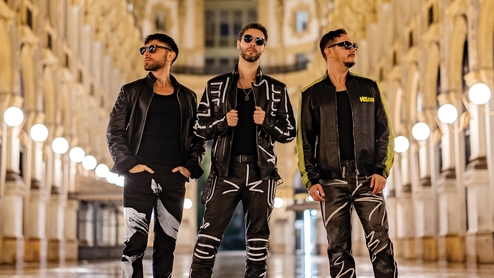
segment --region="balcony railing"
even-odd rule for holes
[[[203,75],[211,75],[220,74],[228,72],[233,69],[233,67],[225,66],[209,66],[201,67],[181,66],[177,65],[172,67],[172,72],[178,74]],[[263,73],[268,74],[278,74],[287,73],[305,70],[307,68],[308,60],[302,61],[295,64],[290,65],[270,66],[266,66],[262,67]]]

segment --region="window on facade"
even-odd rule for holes
[[[33,15],[31,9],[27,8],[26,9],[26,23],[32,30],[33,28]]]
[[[428,10],[428,26],[432,25],[434,22],[434,5],[431,5]]]
[[[242,11],[233,11],[233,34],[231,35],[238,35],[243,24],[242,19]]]
[[[69,55],[67,54],[65,54],[64,65],[67,69],[68,68],[70,67]]]
[[[215,59],[213,58],[207,58],[206,57],[205,62],[206,67],[209,67],[214,66],[215,62]]]
[[[46,45],[48,49],[53,50],[52,39],[51,33],[50,35],[48,32],[47,37],[47,45]]]
[[[221,11],[220,14],[220,46],[228,46],[230,32],[229,19],[229,12],[227,11]]]
[[[397,57],[397,53],[398,52],[394,51],[393,52],[392,62],[393,66],[396,66],[398,64]]]
[[[296,54],[297,70],[302,70],[306,68],[308,60],[307,55],[306,53],[300,53]]]
[[[439,101],[439,96],[441,93],[441,71],[439,65],[438,67],[436,79],[436,106],[437,110],[440,106],[438,99]],[[442,142],[439,138],[439,140],[437,143],[438,151],[437,149],[438,157],[438,173],[442,173],[443,172],[443,168],[442,149]],[[440,128],[439,127],[436,123],[436,129]]]
[[[463,92],[467,91],[468,87],[465,80],[464,76],[470,72],[469,66],[468,47],[468,40],[465,40],[464,45],[462,63],[462,70],[461,74],[462,78],[462,86]],[[463,127],[464,133],[465,156],[465,164],[467,165],[470,161],[471,152],[470,135],[470,128],[467,122],[464,124],[468,125]],[[463,113],[467,112],[468,110],[464,103],[462,106]]]
[[[298,32],[302,32],[306,30],[307,29],[308,19],[308,12],[306,11],[298,11],[296,14],[296,31]]]
[[[162,31],[166,30],[166,19],[164,14],[162,13],[156,13],[155,15],[154,22],[155,28],[156,30],[160,30]]]
[[[412,29],[409,33],[409,47],[413,47],[414,45],[414,36],[413,31]]]
[[[215,44],[216,26],[215,15],[214,11],[206,11],[205,16],[206,17],[205,22],[205,46],[208,47],[213,47]]]
[[[230,59],[226,58],[220,58],[219,63],[220,61],[220,66],[228,66],[229,64]]]

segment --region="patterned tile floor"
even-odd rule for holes
[[[49,264],[43,267],[37,264],[26,264],[17,267],[0,265],[0,277],[19,278],[35,277],[42,278],[105,278],[110,277],[115,278],[120,277],[120,265],[118,261],[92,263],[94,262],[67,263],[62,265]],[[437,278],[441,277],[448,278],[494,278],[494,265],[450,264],[438,262],[427,263],[423,262],[398,259],[399,273],[399,278]],[[316,256],[278,255],[270,255],[268,273],[268,278],[304,278],[329,277],[328,263],[326,257]],[[214,278],[230,278],[243,277],[244,261],[244,252],[219,252],[215,267]],[[191,259],[190,255],[176,254],[173,278],[187,278]],[[357,278],[363,278],[373,277],[371,265],[367,257],[358,257],[357,262]],[[151,261],[147,260],[144,262],[145,268],[145,277],[152,277],[151,270]]]

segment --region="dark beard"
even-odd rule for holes
[[[350,68],[354,66],[355,64],[355,62],[344,62],[344,65],[348,68]]]
[[[154,61],[154,62],[147,65],[144,65],[144,69],[147,71],[155,71],[161,69],[165,64],[158,61]]]
[[[240,55],[245,61],[249,62],[253,62],[257,61],[260,57],[260,55],[258,54],[254,56],[249,56],[245,53],[241,53]]]

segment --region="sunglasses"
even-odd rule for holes
[[[261,46],[265,44],[265,39],[260,37],[256,37],[255,41],[256,45]],[[251,35],[247,34],[243,36],[243,38],[244,42],[249,43],[253,40],[253,36]]]
[[[327,48],[330,48],[336,46],[342,46],[346,48],[348,50],[350,50],[352,47],[355,48],[356,52],[358,49],[358,45],[356,43],[352,43],[348,41],[345,41],[338,43],[328,46]]]
[[[167,47],[154,44],[152,44],[152,45],[140,47],[139,50],[140,54],[143,56],[147,49],[150,53],[152,53],[156,52],[157,48],[160,48],[165,49],[169,51],[171,51],[173,50]]]

